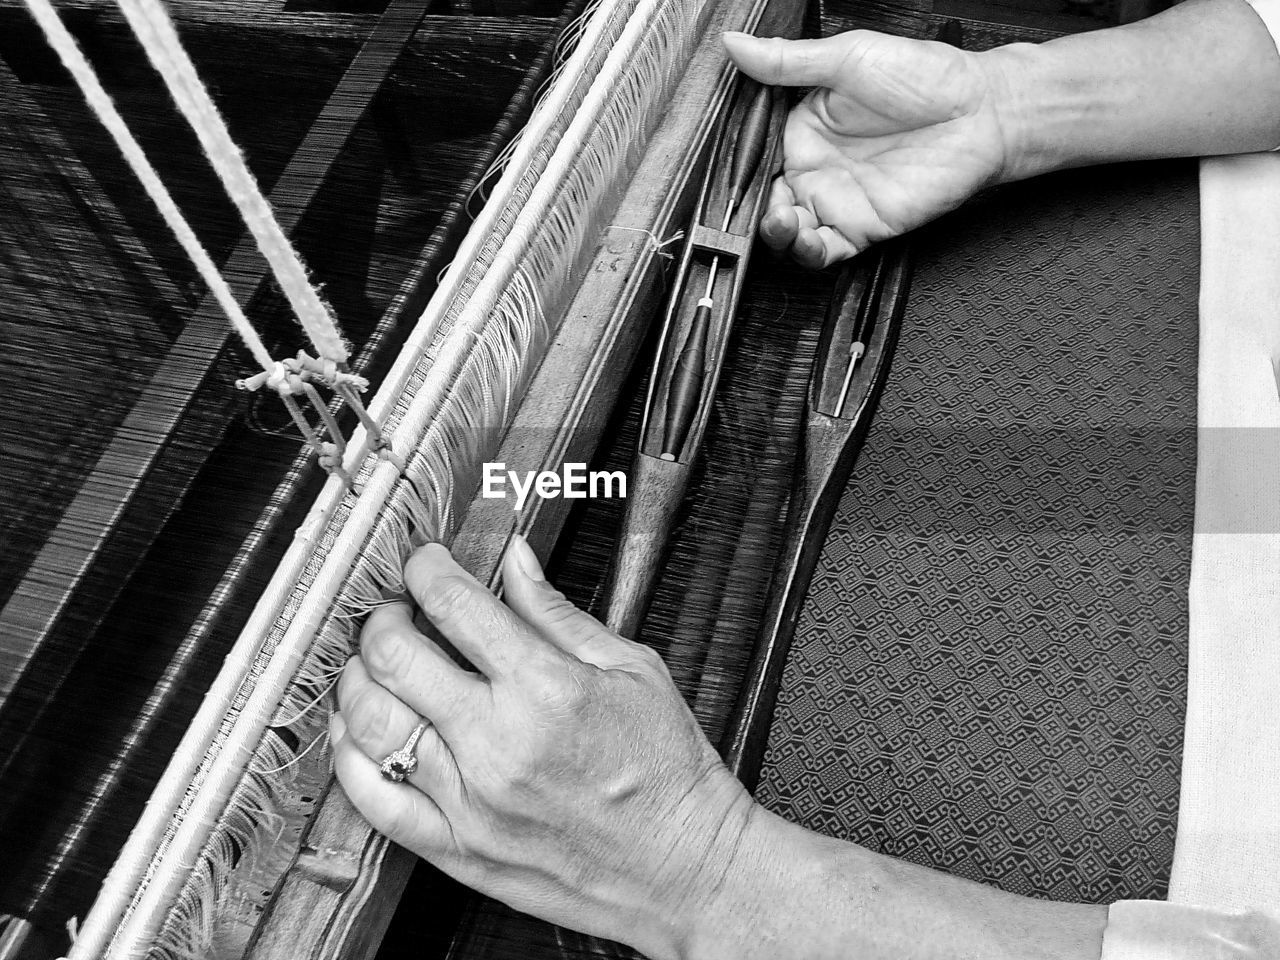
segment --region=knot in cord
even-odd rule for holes
[[[291,361],[275,361],[271,372],[267,379],[267,385],[283,396],[289,396],[301,394],[304,389],[302,379],[299,374],[291,365]]]

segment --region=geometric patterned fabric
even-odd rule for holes
[[[823,553],[784,676],[758,800],[790,820],[881,852],[1028,895],[1088,903],[1165,896],[1175,835],[1186,683],[1187,602],[1196,446],[1198,215],[1196,164],[1180,161],[1068,172],[992,191],[921,233],[908,311],[888,386]]]

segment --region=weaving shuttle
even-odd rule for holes
[[[781,674],[825,536],[873,419],[874,412],[889,375],[892,357],[907,306],[911,266],[905,240],[890,241],[848,266],[837,284],[815,358],[779,565],[775,571],[763,628],[722,748],[728,767],[753,791],[757,785]]]
[[[785,663],[828,530],[868,432],[888,376],[908,302],[913,264],[910,235],[888,240],[847,264],[836,284],[816,352],[779,565],[774,575],[762,627],[722,748],[727,765],[753,793],[757,787]],[[939,29],[935,39],[956,46],[964,43],[960,23],[949,19]]]
[[[663,554],[701,444],[749,261],[755,232],[779,158],[778,149],[784,115],[782,93],[741,78],[735,101],[724,117],[708,150],[700,193],[671,291],[650,382],[640,441],[631,473],[631,486],[611,575],[605,619],[609,627],[630,638],[637,634],[662,565]]]

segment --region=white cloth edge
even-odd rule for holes
[[[1111,906],[1100,960],[1280,960],[1280,855],[1280,157],[1270,155],[1208,159],[1201,163],[1201,273],[1196,510],[1190,583],[1188,698],[1179,818],[1168,902],[1122,901]],[[1263,1],[1280,15],[1280,0]]]
[[[1280,355],[1280,156],[1266,155],[1209,159],[1201,162],[1201,267],[1197,486],[1190,586],[1188,702],[1177,837],[1169,897],[1171,901],[1236,910],[1280,905],[1280,433],[1280,391],[1274,363]]]

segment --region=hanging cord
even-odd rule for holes
[[[205,87],[159,0],[116,0],[156,71],[160,74],[173,99],[195,133],[209,161],[258,246],[319,357],[344,365],[350,355],[332,314],[311,283],[301,259],[286,236]]]
[[[275,362],[226,282],[100,82],[98,76],[48,0],[25,0],[27,7],[101,123],[105,127],[235,330],[263,371],[236,384],[251,391],[267,384],[277,391],[309,444],[318,451],[320,464],[352,488],[352,481],[341,465],[346,445],[335,420],[310,383],[314,380],[329,386],[353,409],[382,458],[399,463],[379,427],[368,414],[358,396],[369,383],[346,369],[347,347],[328,308],[311,285],[302,262],[284,234],[183,49],[165,12],[157,3],[121,1],[120,6],[204,148],[227,193],[232,198],[320,358],[300,353],[295,360]],[[304,393],[312,400],[334,441],[324,443],[302,413],[294,397]]]
[[[350,489],[354,489],[354,484],[352,479],[342,466],[342,455],[346,444],[340,440],[326,443],[311,425],[293,395],[283,390],[280,394],[283,403],[309,445],[315,450],[318,460],[322,467],[338,477]],[[317,408],[328,412],[325,403],[313,401]],[[339,433],[333,433],[333,437],[340,437]]]
[[[74,79],[92,110],[112,137],[132,171],[139,180],[235,330],[264,371],[268,377],[274,368],[273,359],[241,308],[230,288],[197,237],[121,116],[76,42],[64,25],[49,0],[25,0],[27,6],[62,63]]]
[[[374,449],[401,467],[379,425],[371,419],[358,395],[368,383],[347,371],[349,351],[331,311],[311,283],[302,260],[283,231],[196,70],[160,0],[116,0],[151,63],[163,79],[173,99],[195,133],[207,157],[256,242],[316,352],[319,364],[308,364],[304,380],[319,379],[345,400],[365,428]],[[244,383],[251,390],[255,377]],[[298,360],[311,360],[300,353]]]

